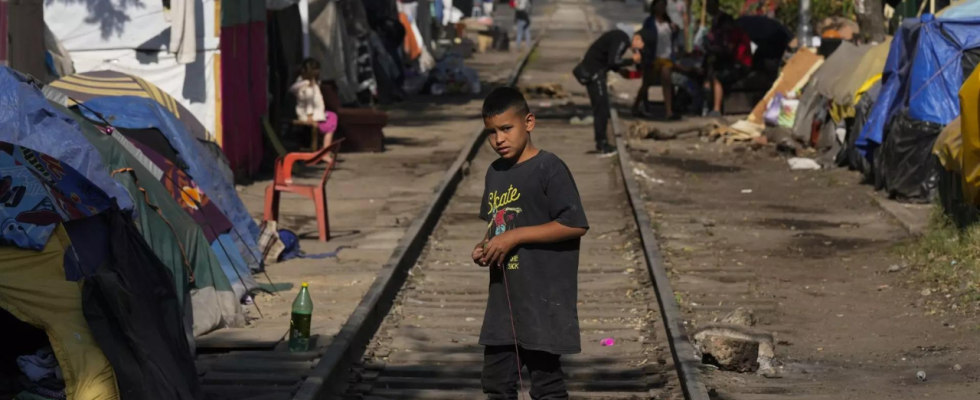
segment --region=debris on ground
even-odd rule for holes
[[[722,321],[722,323],[727,324],[751,327],[756,325],[756,320],[753,312],[751,309],[744,307],[739,307],[727,315]]]
[[[666,183],[665,181],[660,179],[649,176],[646,171],[638,167],[634,167],[633,170],[634,175],[638,176],[652,183],[658,184],[662,184]]]
[[[809,158],[795,157],[788,160],[791,170],[820,170],[821,168],[820,164],[816,161]]]
[[[887,272],[892,273],[900,271],[902,268],[903,267],[897,264],[892,264],[894,265],[889,266],[887,270]]]
[[[609,338],[605,338],[600,341],[600,344],[605,347],[615,346],[615,339],[610,337]]]
[[[628,137],[638,139],[671,140],[680,138],[689,135],[694,135],[701,136],[710,133],[715,124],[708,124],[701,126],[696,125],[692,126],[687,126],[675,129],[663,129],[652,123],[638,121],[630,124],[628,128]]]
[[[775,144],[778,151],[795,156],[801,151],[802,147],[793,137],[793,133],[790,129],[778,127],[768,127],[763,131],[763,135],[769,143]]]
[[[960,371],[962,370],[962,366],[960,364],[956,364],[951,368],[955,371]]]
[[[766,126],[760,124],[751,122],[745,120],[741,120],[731,125],[726,125],[716,121],[710,131],[709,137],[713,140],[724,140],[724,144],[731,144],[735,142],[742,142],[751,140],[756,137],[761,136]]]
[[[926,381],[927,377],[925,371],[921,371],[921,370],[917,372],[916,377],[919,381]]]
[[[693,336],[695,346],[702,356],[702,363],[717,366],[720,370],[740,372],[757,372],[769,374],[775,374],[773,363],[775,348],[773,335],[755,331],[749,326],[726,324],[708,326],[698,330]],[[739,315],[743,317],[747,314],[743,311]],[[751,310],[746,313],[751,314]]]
[[[570,93],[564,89],[562,85],[557,83],[546,83],[544,84],[522,85],[518,88],[524,96],[534,98],[540,98],[563,99],[570,97]]]

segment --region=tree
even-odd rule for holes
[[[857,21],[861,30],[861,35],[867,40],[880,43],[884,41],[886,36],[883,6],[882,0],[855,0],[855,12],[857,16]]]

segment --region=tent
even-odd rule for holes
[[[941,132],[932,149],[933,154],[935,155],[944,169],[951,172],[961,173],[962,169],[962,148],[963,144],[962,137],[962,128],[961,117],[957,117],[954,121],[947,125]]]
[[[940,17],[947,19],[964,19],[980,17],[980,0],[968,0],[956,2],[948,7],[936,13]]]
[[[156,101],[177,117],[204,146],[220,161],[219,166],[229,180],[233,178],[228,162],[220,147],[214,141],[213,134],[207,130],[197,117],[193,114],[179,102],[155,85],[141,78],[115,71],[108,70],[76,74],[64,77],[49,85],[68,97],[68,107],[78,102],[85,102],[94,98],[110,96],[133,96],[149,98]]]
[[[206,152],[182,125],[159,104],[149,99],[127,96],[121,97],[108,97],[89,100],[81,110],[84,115],[91,120],[98,120],[104,118],[115,127],[134,129],[154,128],[162,133],[187,167],[185,171],[191,177],[232,223],[235,227],[229,233],[239,252],[251,268],[257,270],[261,268],[261,258],[256,241],[258,234],[258,228],[239,197],[232,182],[225,180],[219,171],[218,163],[215,159],[208,157]],[[251,272],[247,266],[233,265],[237,268],[229,273],[229,277],[251,276]],[[246,290],[251,290],[254,286],[246,280]]]
[[[860,60],[871,49],[872,45],[862,45],[858,46],[854,45],[849,42],[843,42],[832,55],[828,57],[820,68],[813,75],[810,80],[813,84],[818,93],[827,99],[832,100],[845,96],[846,92],[846,82],[854,74],[855,68],[855,60]]]
[[[0,307],[15,318],[44,331],[61,371],[66,398],[115,400],[121,398],[198,400],[203,398],[185,331],[182,310],[172,274],[152,252],[127,215],[110,205],[109,197],[79,172],[51,155],[7,142],[0,142],[0,168],[4,175],[5,204],[2,210],[5,240],[0,247]],[[14,236],[32,236],[41,227],[51,227],[43,247],[25,246]],[[12,343],[21,343],[24,338],[5,336]],[[29,218],[33,226],[24,227],[22,217]],[[37,214],[55,215],[45,220]]]
[[[962,164],[961,168],[962,178],[963,196],[967,204],[974,205],[980,205],[980,116],[977,115],[980,111],[980,68],[976,68],[970,75],[959,91],[962,127]]]
[[[918,19],[906,19],[894,35],[882,75],[882,87],[878,99],[875,103],[861,132],[855,142],[855,146],[861,154],[870,159],[873,158],[873,150],[883,143],[885,126],[890,118],[896,111],[904,106],[904,100],[908,94],[907,80],[911,67],[911,60],[915,57],[920,26],[924,25]]]
[[[870,88],[871,84],[880,79],[890,47],[892,39],[888,37],[884,42],[874,45],[865,52],[856,66],[848,76],[838,82],[838,86],[831,90],[835,93],[834,102],[842,106],[853,106],[857,101],[858,94],[862,88]]]
[[[133,209],[134,203],[128,192],[119,184],[109,177],[109,171],[97,156],[90,144],[77,134],[75,128],[65,119],[54,117],[57,113],[35,86],[28,82],[28,78],[9,68],[0,67],[0,106],[4,111],[0,115],[0,141],[35,149],[44,149],[48,155],[60,160],[81,173],[90,181],[115,200],[120,208],[126,210]]]
[[[97,342],[83,314],[82,288],[80,283],[66,279],[65,260],[67,254],[71,254],[72,245],[67,232],[60,223],[41,251],[26,250],[12,246],[0,246],[0,308],[7,311],[19,320],[45,332],[63,373],[68,398],[81,399],[116,400],[119,396],[113,369]],[[12,344],[19,340],[19,335],[12,334],[12,327],[5,324],[5,339]]]
[[[94,71],[65,76],[49,85],[66,94],[72,101],[68,104],[73,106],[76,101],[84,102],[93,98],[109,96],[133,96],[151,98],[162,105],[184,123],[197,139],[208,140],[210,135],[208,131],[189,110],[171,96],[154,85],[141,78],[114,71]]]
[[[116,132],[104,133],[87,121],[80,115],[57,105],[60,112],[74,119],[79,127],[80,134],[92,144],[105,162],[116,172],[113,177],[131,192],[139,196],[137,204],[141,217],[136,222],[146,241],[155,254],[171,272],[177,292],[184,295],[179,299],[183,309],[192,311],[187,314],[189,332],[195,337],[222,327],[235,327],[245,325],[239,297],[233,289],[232,282],[222,270],[220,262],[201,229],[173,198],[156,176],[164,171],[152,171],[139,161],[141,154],[130,146],[128,140]],[[189,296],[189,302],[183,296]]]
[[[937,19],[927,14],[922,17],[921,22],[912,21],[904,24],[895,37],[884,74],[885,80],[881,97],[876,105],[869,122],[858,141],[859,148],[866,151],[882,143],[885,126],[893,115],[902,108],[909,107],[909,117],[915,120],[945,125],[959,115],[959,101],[957,94],[964,81],[964,62],[971,50],[980,48],[980,19],[958,20]]]

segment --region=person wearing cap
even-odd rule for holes
[[[606,76],[609,71],[617,72],[627,78],[636,78],[640,76],[639,72],[628,67],[641,63],[641,53],[646,42],[656,43],[655,34],[643,29],[636,32],[631,36],[622,30],[616,29],[604,33],[589,47],[582,60],[573,70],[573,74],[578,82],[587,88],[593,110],[594,124],[594,132],[597,151],[604,154],[615,153],[615,148],[609,144],[606,133],[610,114],[610,104]],[[631,58],[624,58],[628,49],[633,51]]]

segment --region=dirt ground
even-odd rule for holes
[[[757,151],[744,146],[709,143],[696,137],[669,141],[635,140],[631,142],[635,171],[642,184],[675,291],[686,317],[689,331],[722,318],[737,307],[749,307],[758,319],[757,329],[775,334],[779,378],[704,369],[707,385],[722,399],[781,399],[789,397],[811,399],[973,399],[980,398],[977,319],[951,309],[936,309],[931,302],[944,294],[922,283],[913,267],[890,273],[891,266],[905,267],[895,248],[910,240],[905,230],[875,204],[869,186],[861,185],[857,174],[843,170],[821,171],[791,171],[784,157],[767,147]],[[917,380],[917,371],[925,371],[927,380]]]

